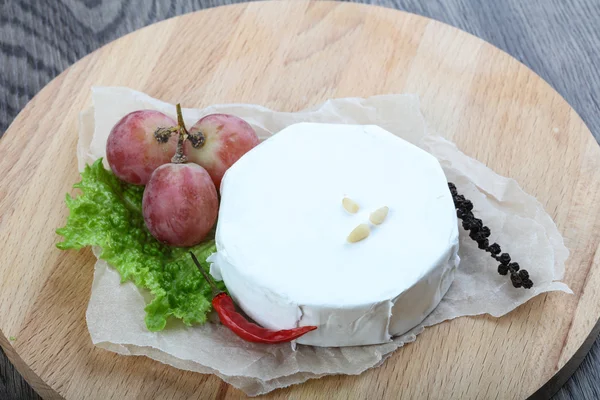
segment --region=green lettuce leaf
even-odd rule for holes
[[[192,248],[176,248],[165,245],[156,240],[146,228],[141,211],[144,187],[131,185],[123,182],[103,167],[101,158],[91,166],[87,165],[81,176],[81,181],[73,186],[83,192],[75,197],[66,195],[66,204],[70,211],[66,226],[55,231],[65,239],[56,245],[60,250],[79,249],[88,246],[99,246],[101,250],[100,258],[105,260],[119,272],[122,282],[132,281],[140,288],[147,289],[155,297],[145,308],[146,313],[145,322],[149,331],[159,331],[165,328],[169,317],[180,319],[187,325],[206,322],[208,312],[211,310],[211,289],[191,260],[188,251],[192,250],[207,271],[209,266],[205,259],[215,251],[214,235],[202,243]],[[220,283],[220,289],[225,287]]]

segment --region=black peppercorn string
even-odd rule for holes
[[[449,188],[453,198],[458,218],[462,220],[462,225],[465,230],[469,231],[469,237],[477,242],[479,248],[489,253],[491,257],[500,262],[498,269],[498,273],[502,275],[507,275],[510,271],[510,276],[512,284],[516,288],[522,287],[529,290],[533,285],[527,270],[521,269],[517,262],[511,262],[511,256],[507,253],[503,253],[499,244],[495,243],[490,244],[488,239],[492,233],[487,226],[484,226],[482,220],[474,217],[473,211],[473,203],[457,192],[456,186],[452,183],[448,183]]]

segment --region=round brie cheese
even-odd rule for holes
[[[456,213],[445,176],[436,158],[417,147],[376,126],[302,123],[287,127],[246,154],[227,171],[221,185],[221,202],[216,235],[217,252],[209,258],[212,274],[218,279],[223,279],[234,300],[251,318],[264,327],[275,329],[287,329],[299,326],[316,325],[318,329],[299,338],[298,343],[319,346],[348,346],[384,343],[418,325],[437,305],[451,284],[458,261],[458,230]],[[368,224],[371,232],[365,239],[351,244],[346,238],[359,224]],[[384,206],[390,208],[387,217],[379,226],[369,222],[369,214]],[[345,196],[359,205],[359,211],[351,214],[341,205]]]

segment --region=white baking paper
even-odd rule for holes
[[[509,312],[538,294],[550,291],[572,293],[565,283],[558,282],[564,274],[564,265],[569,253],[555,224],[537,200],[523,191],[514,180],[499,176],[480,162],[466,156],[451,142],[428,132],[415,95],[384,95],[365,98],[332,99],[314,108],[294,113],[277,112],[255,105],[236,104],[211,106],[205,109],[183,109],[184,118],[189,127],[203,115],[217,112],[233,114],[245,119],[255,128],[261,139],[265,139],[289,125],[299,122],[320,122],[377,125],[423,148],[438,158],[449,180],[456,184],[460,192],[473,201],[475,214],[491,228],[493,241],[500,243],[529,272],[535,284],[531,290],[513,288],[507,276],[501,276],[496,272],[497,264],[461,230],[460,251],[461,262],[454,282],[440,304],[419,327],[387,344],[341,348],[323,348],[299,345],[294,350],[290,344],[266,345],[245,342],[216,322],[190,328],[173,320],[163,332],[148,332],[144,322],[144,308],[149,296],[130,282],[121,284],[119,274],[102,260],[96,262],[91,296],[87,311],[87,324],[93,343],[99,347],[125,355],[144,355],[181,369],[218,375],[221,379],[253,396],[329,374],[359,374],[367,369],[379,366],[398,348],[415,340],[425,327],[461,316],[487,314],[498,317]],[[132,111],[143,109],[156,109],[174,117],[175,107],[128,88],[99,87],[93,89],[93,107],[81,113],[79,142],[77,152],[80,170],[88,163],[105,156],[105,144],[111,128],[121,117]]]

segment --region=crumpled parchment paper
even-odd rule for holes
[[[470,239],[461,228],[460,251],[461,262],[454,282],[440,304],[419,327],[387,344],[341,348],[326,348],[298,345],[295,350],[290,344],[266,345],[244,342],[220,324],[209,323],[191,328],[175,321],[162,332],[149,332],[144,325],[144,308],[149,296],[130,282],[120,284],[119,274],[102,260],[96,262],[91,296],[87,311],[87,324],[93,342],[96,346],[125,355],[144,355],[181,369],[215,374],[228,383],[253,396],[329,374],[359,374],[367,369],[379,366],[398,348],[415,340],[425,327],[461,316],[488,314],[498,317],[509,312],[538,294],[550,291],[572,292],[561,280],[569,253],[555,224],[537,200],[523,191],[514,180],[500,176],[481,163],[465,155],[452,143],[439,136],[428,133],[415,95],[382,95],[365,99],[351,98],[330,100],[317,107],[294,113],[276,112],[257,105],[236,104],[211,106],[205,109],[183,109],[185,123],[190,126],[203,115],[217,112],[233,114],[245,119],[255,128],[262,140],[291,124],[301,121],[377,125],[423,148],[438,158],[449,180],[456,184],[460,192],[473,201],[475,214],[489,226],[492,232],[491,240],[498,242],[529,272],[535,285],[531,290],[514,289],[507,276],[501,276],[496,272],[497,264]],[[128,88],[112,87],[93,87],[93,107],[81,113],[79,142],[77,152],[80,170],[88,163],[105,156],[105,144],[111,128],[124,114],[141,109],[156,109],[174,117],[175,107]]]

